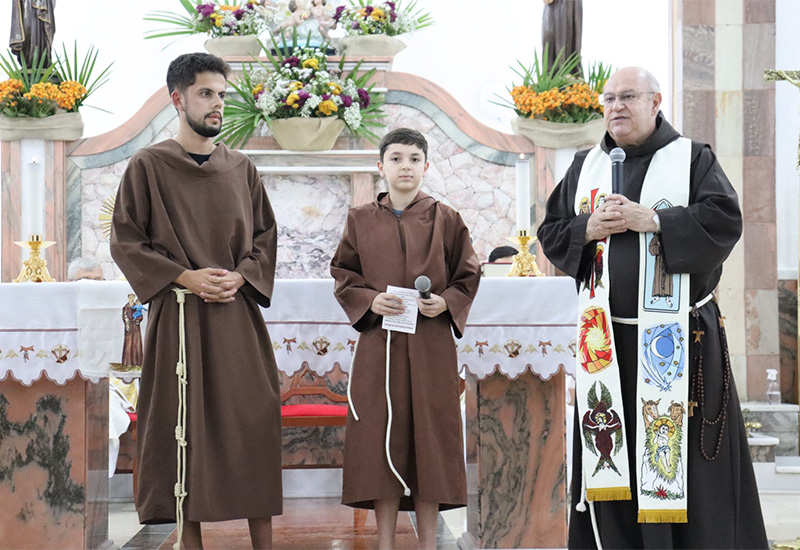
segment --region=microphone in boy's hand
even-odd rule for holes
[[[431,290],[431,282],[429,278],[424,275],[420,275],[415,281],[414,285],[416,290],[418,290],[421,299],[429,299],[431,296],[430,288]]]

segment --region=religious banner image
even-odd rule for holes
[[[679,322],[649,326],[642,333],[641,374],[644,382],[655,387],[664,392],[670,392],[674,381],[683,379],[685,368],[685,360],[684,331]]]
[[[580,318],[579,337],[578,347],[581,365],[586,372],[590,374],[598,373],[612,364],[612,350],[610,330],[605,310],[601,307],[591,306],[584,311]]]
[[[646,236],[648,251],[646,256],[644,277],[645,285],[643,289],[643,310],[654,311],[669,313],[677,313],[679,309],[681,288],[680,275],[667,273],[661,246],[660,234],[647,232]],[[674,206],[666,199],[661,199],[652,208],[657,210]]]
[[[588,411],[584,415],[581,425],[586,447],[594,454],[600,456],[592,474],[593,478],[601,469],[610,469],[622,476],[611,456],[617,455],[622,448],[623,438],[622,424],[619,415],[613,408],[611,393],[603,383],[598,381],[591,386],[587,398]],[[597,397],[597,387],[599,383],[601,393],[600,398]]]
[[[659,415],[658,410],[658,401],[643,401],[642,412],[646,434],[643,452],[640,481],[641,485],[641,493],[654,499],[666,501],[683,499],[685,495],[684,486],[684,472],[683,458],[681,453],[682,427],[685,410],[683,402],[671,402],[667,415]]]

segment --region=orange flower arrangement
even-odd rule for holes
[[[63,81],[59,86],[51,82],[40,82],[32,84],[29,91],[24,91],[24,83],[16,78],[0,82],[0,113],[10,117],[26,116],[38,118],[55,114],[57,108],[67,111],[76,111],[76,106],[86,95],[86,88],[79,82],[72,80]]]
[[[583,122],[602,116],[603,108],[599,101],[599,94],[591,89],[586,82],[577,82],[561,89],[555,88],[539,93],[526,86],[516,86],[510,91],[516,110],[520,116],[552,121]]]
[[[92,45],[84,56],[79,55],[76,44],[70,52],[62,45],[62,53],[54,55],[51,65],[46,66],[45,59],[35,55],[31,61],[23,59],[18,62],[14,56],[0,54],[0,69],[8,75],[9,79],[0,83],[0,116],[41,118],[50,116],[63,112],[77,112],[93,91],[107,82],[111,64],[100,71],[98,75],[95,70],[98,53]]]
[[[504,97],[499,98],[503,101],[494,103],[514,109],[518,116],[561,123],[584,123],[603,117],[603,107],[599,99],[599,94],[611,72],[611,68],[600,63],[592,64],[588,70],[588,76],[585,80],[576,74],[581,75],[580,57],[575,53],[563,60],[560,52],[552,66],[548,66],[547,47],[541,60],[535,53],[533,65],[527,67],[518,60],[519,69],[512,68],[523,80],[522,85],[513,85],[509,91],[512,101]]]

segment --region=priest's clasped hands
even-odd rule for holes
[[[400,298],[392,294],[383,292],[377,295],[371,305],[370,309],[373,313],[383,316],[397,315],[403,312],[405,308]],[[432,319],[448,309],[446,302],[441,296],[432,293],[429,299],[416,298],[420,314]]]
[[[226,303],[235,301],[235,294],[245,281],[242,275],[237,272],[216,268],[205,268],[196,270],[185,270],[174,282],[186,288],[196,295],[202,298],[208,303]]]
[[[657,226],[653,218],[654,214],[653,210],[633,201],[620,194],[609,194],[601,206],[594,210],[587,222],[584,245],[594,240],[599,240],[613,234],[623,233],[629,230],[638,232],[657,231]]]

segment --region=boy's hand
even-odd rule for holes
[[[370,310],[377,315],[386,316],[396,315],[404,312],[405,308],[402,301],[399,297],[389,293],[381,293],[376,296],[371,305]]]
[[[417,298],[417,301],[420,313],[426,317],[433,318],[439,315],[448,309],[446,302],[441,296],[435,294],[431,294],[431,298],[425,299]]]
[[[237,272],[214,268],[205,268],[197,270],[186,270],[174,281],[209,303],[226,303],[235,301],[234,295],[245,282],[243,276]]]

